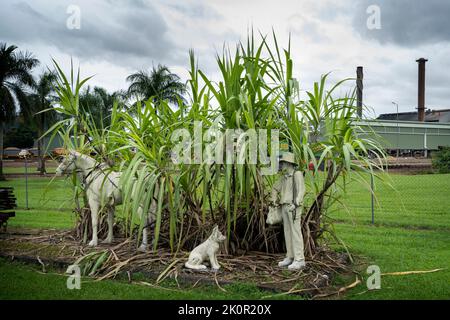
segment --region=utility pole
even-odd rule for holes
[[[397,120],[397,151],[396,156],[398,159],[399,155],[399,138],[400,134],[399,125],[399,108],[398,103],[394,102],[391,103],[397,106],[396,107],[397,113],[396,112],[397,118],[396,116]]]
[[[358,66],[357,69],[357,78],[356,82],[357,88],[357,112],[358,116],[361,120],[362,116],[363,102],[363,68],[362,66]]]

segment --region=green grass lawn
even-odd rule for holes
[[[447,269],[434,273],[399,276],[382,276],[381,290],[367,292],[364,283],[349,292],[343,297],[349,299],[450,299],[450,175],[416,175],[412,176],[390,175],[395,190],[376,181],[376,193],[380,206],[375,209],[375,225],[371,225],[370,194],[366,188],[357,183],[351,183],[343,200],[344,205],[334,206],[330,216],[338,221],[335,226],[338,235],[354,253],[369,264],[379,265],[382,273],[443,268]],[[32,267],[0,261],[0,282],[8,284],[0,292],[6,292],[8,296],[48,299],[52,297],[85,299],[126,297],[131,298],[192,298],[196,299],[213,298],[257,298],[264,295],[255,288],[246,286],[229,289],[228,295],[213,286],[187,292],[172,292],[173,296],[168,295],[167,290],[137,286],[122,282],[110,281],[96,283],[86,282],[86,292],[71,292],[65,288],[65,282],[57,275],[42,275],[35,272]],[[30,178],[30,210],[24,210],[24,179],[16,179],[4,182],[0,182],[0,186],[15,186],[19,207],[16,218],[11,219],[10,226],[36,228],[70,228],[74,222],[74,216],[70,213],[71,203],[71,193],[70,182],[62,179],[56,180],[49,186],[49,178]],[[27,284],[32,282],[31,291]]]
[[[375,223],[387,226],[415,228],[442,228],[450,231],[450,174],[402,175],[382,175],[385,182],[375,179]],[[356,182],[351,183],[342,199],[343,205],[335,205],[331,217],[350,223],[366,224],[371,222],[371,195],[368,187],[369,179],[366,186]]]
[[[422,230],[413,230],[401,228],[339,224],[335,226],[339,235],[350,247],[352,253],[366,257],[368,265],[378,265],[382,273],[387,273],[403,271],[432,270],[442,268],[446,269],[434,273],[397,276],[381,276],[381,290],[365,292],[367,289],[365,285],[357,287],[348,293],[346,298],[351,299],[450,299],[450,231]],[[363,271],[364,282],[367,276]]]
[[[21,167],[3,167],[3,170],[4,174],[24,174],[25,172],[25,170],[23,166]],[[30,174],[35,174],[40,172],[38,170],[37,172],[36,166],[28,166],[27,171]],[[56,170],[56,167],[52,167],[48,166],[46,168],[47,174],[54,174]]]
[[[50,228],[63,229],[72,227],[75,222],[75,216],[71,213],[73,206],[73,194],[70,181],[62,178],[53,179],[49,178],[34,177],[28,179],[28,204],[29,210],[26,209],[26,191],[24,178],[15,178],[4,181],[0,181],[0,187],[13,187],[17,200],[16,217],[8,221],[8,225],[13,227],[32,228]]]
[[[222,287],[226,292],[218,289],[218,287],[205,285],[179,289],[175,282],[165,283],[164,287],[151,287],[137,283],[144,280],[137,275],[133,281],[135,283],[130,283],[126,280],[106,280],[97,282],[89,278],[82,278],[80,290],[68,290],[66,284],[68,278],[65,274],[57,273],[52,270],[44,275],[38,266],[25,264],[17,262],[10,262],[0,258],[0,300],[13,299],[87,299],[91,300],[100,299],[165,299],[169,300],[176,299],[198,299],[202,300],[211,299],[230,299],[237,300],[260,299],[268,295],[268,292],[262,291],[252,285],[244,284],[225,285]],[[299,299],[298,296],[283,297],[283,299]]]

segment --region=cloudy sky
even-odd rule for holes
[[[89,84],[102,86],[111,91],[126,88],[125,76],[139,69],[146,69],[161,62],[187,80],[188,50],[193,47],[199,59],[199,67],[216,80],[219,73],[214,63],[215,53],[221,50],[224,43],[234,46],[236,42],[245,40],[247,31],[251,27],[267,35],[274,27],[280,44],[287,45],[288,36],[291,32],[295,73],[303,90],[309,90],[322,74],[332,71],[331,81],[354,76],[357,65],[364,66],[365,78],[364,102],[374,110],[366,116],[395,111],[392,101],[398,102],[401,111],[413,111],[417,104],[417,58],[428,58],[426,104],[431,109],[450,108],[450,2],[446,0],[322,0],[226,0],[68,0],[1,0],[0,23],[0,42],[17,45],[21,49],[33,52],[42,62],[41,69],[50,64],[52,56],[67,70],[71,58],[80,65],[83,76],[96,75]],[[73,22],[74,4],[80,13],[80,28],[70,29],[66,24]],[[374,20],[374,4],[380,9],[380,20]]]

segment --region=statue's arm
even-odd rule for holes
[[[281,179],[277,179],[273,184],[270,196],[270,204],[273,206],[279,206],[279,195],[281,188]]]
[[[303,173],[300,171],[296,171],[294,175],[294,181],[296,194],[295,192],[294,197],[294,203],[296,207],[300,207],[303,203],[304,198],[306,190],[304,180]]]

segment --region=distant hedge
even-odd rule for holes
[[[441,147],[437,152],[433,153],[433,157],[432,162],[433,168],[437,170],[440,173],[450,173],[450,147]]]
[[[26,126],[21,124],[19,127],[10,129],[5,133],[4,140],[4,148],[11,147],[15,147],[20,149],[27,148],[32,148],[35,140],[37,136],[36,132]]]

